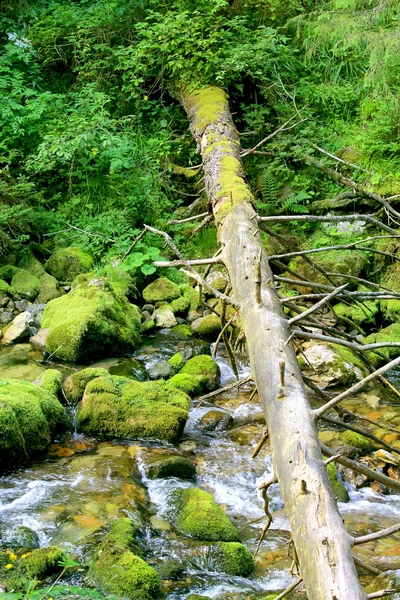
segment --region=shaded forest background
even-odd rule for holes
[[[267,143],[243,159],[247,176],[255,193],[260,214],[325,212],[329,210],[362,211],[361,204],[372,201],[339,196],[344,190],[309,159],[323,163],[378,194],[391,198],[395,207],[400,193],[400,6],[395,0],[270,1],[256,0],[139,1],[86,0],[4,1],[1,14],[0,63],[0,250],[4,257],[32,242],[80,246],[93,252],[100,267],[123,255],[146,222],[172,231],[181,249],[190,257],[208,256],[217,248],[215,227],[210,224],[193,235],[193,224],[167,226],[172,215],[184,217],[207,209],[200,171],[180,169],[199,164],[184,112],[172,97],[175,84],[195,87],[211,83],[226,88],[244,149],[251,148],[290,119],[288,130],[271,138]],[[155,270],[150,264],[162,242],[149,236],[139,244],[124,267],[147,277]],[[326,241],[320,232],[314,244],[320,246],[340,234],[340,240],[352,241],[356,231],[352,226],[346,232],[330,227]],[[314,225],[292,225],[291,235],[308,237]],[[320,149],[343,160],[333,159]]]

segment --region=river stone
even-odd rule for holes
[[[172,366],[169,362],[165,361],[152,366],[148,370],[149,378],[152,380],[163,379],[167,379],[172,373]]]
[[[27,310],[28,309],[29,303],[25,300],[20,300],[16,302],[15,303],[15,307],[19,312],[23,312]]]
[[[32,315],[33,323],[34,326],[40,327],[43,313],[46,307],[46,304],[42,303],[40,304],[32,304],[28,306],[26,310]]]
[[[203,339],[214,341],[218,336],[221,330],[221,323],[219,317],[213,314],[208,314],[204,316],[199,318],[198,318],[191,323],[191,327],[192,331],[199,335]]]
[[[400,569],[392,571],[388,571],[377,576],[365,589],[368,594],[380,591],[384,589],[392,589],[396,592],[400,592]]]
[[[4,541],[6,542],[8,547],[15,549],[19,549],[30,550],[35,549],[40,547],[40,542],[39,537],[36,532],[29,528],[24,526],[19,526],[9,532]]]
[[[157,309],[155,313],[155,325],[156,327],[169,329],[175,327],[177,324],[176,319],[173,313],[170,309],[161,307],[161,308]]]
[[[2,325],[6,325],[10,323],[14,318],[14,316],[11,312],[5,311],[0,315],[0,324]]]
[[[189,480],[194,478],[196,474],[196,468],[190,460],[181,456],[171,456],[164,459],[153,462],[148,468],[147,475],[149,479],[154,479],[174,477],[186,480]]]
[[[199,421],[198,425],[198,429],[204,432],[221,431],[225,430],[227,427],[233,420],[232,416],[228,413],[224,411],[212,409],[203,415]]]
[[[49,330],[49,328],[42,328],[33,336],[29,339],[29,342],[33,348],[42,352],[46,351],[45,350],[46,345],[46,341]]]
[[[3,344],[9,344],[18,342],[23,340],[29,337],[30,331],[29,329],[32,322],[32,315],[27,311],[24,312],[15,317],[11,325],[4,334],[2,341]]]
[[[350,385],[360,380],[364,377],[362,364],[356,356],[347,348],[339,348],[331,345],[320,343],[311,342],[303,345],[303,355],[298,359],[303,373],[317,381],[319,386],[323,388],[341,385]]]

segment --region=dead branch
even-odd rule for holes
[[[282,592],[277,596],[275,596],[275,600],[283,600],[285,596],[297,587],[304,580],[300,577],[293,583],[289,586]]]
[[[391,361],[366,377],[334,398],[328,402],[323,406],[313,411],[316,418],[320,416],[325,412],[339,403],[344,399],[352,395],[358,391],[362,388],[369,382],[381,375],[385,373],[389,370],[394,368],[400,364],[400,357],[398,357]],[[399,488],[400,490],[400,483]]]
[[[228,385],[222,388],[220,388],[214,391],[202,396],[198,398],[198,403],[196,407],[197,408],[199,408],[204,402],[206,400],[210,398],[220,394],[226,391],[228,391],[236,387],[239,387],[251,381],[252,377],[250,376],[245,378]]]
[[[348,429],[355,432],[360,434],[369,439],[375,442],[379,445],[385,448],[389,451],[400,455],[400,449],[393,446],[387,443],[367,430],[360,427],[351,423],[346,423],[342,421],[335,418],[325,416],[321,416],[320,419],[324,421],[335,425],[344,429]]]
[[[257,456],[268,439],[269,436],[267,427],[264,427],[260,438],[258,442],[251,455],[252,459],[256,458]]]
[[[365,190],[360,184],[345,177],[340,173],[328,167],[310,156],[304,156],[304,162],[319,169],[331,178],[345,186],[353,189],[365,197],[373,199],[385,207],[388,212],[389,212],[397,218],[400,218],[400,214],[382,197],[372,192]]]
[[[367,478],[381,483],[387,487],[395,490],[400,491],[400,482],[398,481],[371,469],[362,464],[357,462],[342,455],[341,455],[334,461],[361,474],[366,476]],[[336,453],[322,443],[320,443],[321,451],[328,456],[332,456]]]
[[[300,329],[294,329],[295,337],[299,337],[305,339],[313,339],[327,343],[331,343],[340,345],[345,346],[351,349],[356,351],[363,352],[380,348],[389,347],[393,347],[400,348],[400,342],[380,342],[368,344],[360,344],[355,342],[351,342],[335,337],[316,333],[312,333],[299,330]],[[313,325],[310,322],[309,326]]]
[[[269,509],[269,505],[268,490],[271,485],[278,482],[276,476],[272,476],[270,480],[260,485],[259,488],[261,490],[264,503],[264,511],[267,517],[267,520],[262,530],[258,544],[254,554],[254,558],[256,556],[267,531],[273,519],[272,515]]]
[[[218,350],[219,345],[227,328],[231,325],[232,322],[234,317],[232,317],[224,324],[222,329],[218,336],[216,341],[212,352],[212,356],[215,358],[216,355]]]
[[[193,229],[191,233],[191,237],[195,236],[196,234],[200,232],[202,228],[206,225],[214,218],[213,215],[207,214],[209,215],[205,216],[202,222],[194,228]]]
[[[311,307],[305,311],[298,315],[288,320],[289,327],[298,321],[304,319],[327,303],[333,298],[342,292],[346,288],[348,284],[344,284],[333,291]]]
[[[300,256],[302,257],[306,255],[328,251],[352,249],[360,251],[366,251],[385,256],[400,262],[400,257],[392,254],[371,248],[358,248],[357,246],[375,239],[396,238],[400,236],[372,236],[368,238],[348,244],[344,244],[317,248],[313,249],[304,250],[283,254],[269,256],[269,260],[289,258]]]
[[[193,266],[211,265],[224,262],[220,258],[217,257],[213,258],[189,260],[181,261],[183,260],[165,261],[153,261],[153,265],[157,267],[179,267],[188,265]]]
[[[285,127],[294,120],[299,113],[297,113],[276,130],[270,134],[262,140],[251,149],[244,150],[240,153],[242,158],[254,152],[262,145],[266,142],[274,137],[279,133],[293,128],[309,119],[302,119],[289,127]]]
[[[179,224],[180,224],[196,220],[202,218],[209,215],[208,211],[200,214],[185,218],[185,219],[176,220],[172,220],[167,222],[168,225]]]
[[[377,576],[381,574],[383,572],[382,571],[370,565],[357,557],[356,558],[353,554],[354,563],[361,568]]]
[[[371,541],[378,540],[391,535],[400,531],[400,522],[392,526],[376,532],[362,536],[356,537],[352,537],[351,540],[352,545],[358,545],[370,542]]]
[[[321,216],[306,214],[308,215],[278,215],[263,217],[258,217],[258,222],[268,222],[272,223],[277,222],[305,221],[312,222],[336,222],[336,223],[348,221],[350,222],[355,221],[364,221],[370,223],[378,228],[380,228],[395,236],[400,237],[396,230],[382,223],[378,220],[369,215],[357,215],[335,216]]]
[[[312,147],[316,149],[320,152],[333,159],[336,161],[351,167],[369,174],[374,175],[374,173],[363,168],[358,165],[349,162],[329,152],[314,144],[311,144]]]
[[[218,291],[199,275],[196,271],[192,270],[188,271],[184,269],[180,270],[188,276],[196,280],[199,284],[205,287],[214,294],[217,298],[230,304],[235,308],[238,309],[240,308],[240,304],[232,298]]]
[[[380,598],[385,596],[396,592],[396,590],[394,589],[383,589],[385,590],[378,591],[367,595],[368,600],[374,599],[376,598]]]

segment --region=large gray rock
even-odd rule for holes
[[[28,311],[24,311],[26,312],[21,313],[16,317],[14,319],[11,326],[6,331],[2,340],[2,344],[9,344],[18,342],[23,340],[30,336],[30,327],[33,323],[32,316]]]
[[[44,352],[45,350],[46,344],[46,340],[49,330],[49,328],[44,328],[39,330],[36,334],[29,339],[29,341],[33,348],[40,351]]]
[[[166,361],[164,361],[153,366],[148,369],[149,378],[152,380],[165,379],[171,376],[172,372],[172,367],[170,363]]]
[[[363,366],[357,356],[349,349],[321,343],[310,342],[303,345],[303,352],[299,359],[299,362],[303,373],[313,379],[321,387],[326,387],[350,385],[364,377]]]
[[[155,313],[155,323],[156,327],[161,328],[167,328],[169,329],[176,326],[177,324],[176,318],[171,310],[167,308],[159,308]]]
[[[0,316],[0,324],[2,325],[6,325],[10,323],[14,318],[14,317],[13,313],[6,311],[4,311]]]

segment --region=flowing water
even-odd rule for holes
[[[197,469],[196,483],[173,478],[148,480],[146,466],[151,458],[173,450],[172,446],[139,440],[135,441],[93,439],[76,433],[53,443],[40,461],[0,479],[0,528],[4,544],[18,525],[28,527],[38,534],[41,546],[53,544],[70,549],[84,561],[89,555],[98,531],[118,516],[130,516],[142,523],[143,536],[140,543],[145,559],[155,567],[175,561],[183,566],[181,574],[166,584],[167,600],[182,600],[192,591],[218,600],[260,598],[271,592],[282,590],[295,579],[289,572],[291,560],[288,556],[289,527],[277,484],[269,489],[270,507],[275,512],[273,521],[257,556],[255,573],[249,578],[227,576],[217,571],[211,545],[184,537],[173,527],[174,507],[174,489],[196,485],[210,492],[218,503],[222,505],[239,531],[242,540],[254,553],[264,521],[263,501],[256,488],[273,473],[269,446],[265,446],[255,460],[251,458],[252,449],[260,435],[264,423],[261,409],[256,399],[250,400],[250,389],[247,384],[238,390],[234,389],[197,408],[194,399],[181,443],[177,449],[193,460]],[[339,507],[350,532],[361,534],[394,524],[400,520],[400,495],[380,495],[365,487],[357,491],[348,484],[351,500]],[[146,368],[168,358],[187,344],[173,339],[165,333],[151,338],[130,358],[124,360],[111,358],[97,363],[114,373],[146,378]],[[27,344],[0,351],[0,377],[19,377],[33,381],[46,368]],[[356,548],[358,556],[378,566],[400,568],[400,536],[395,536]],[[200,427],[201,419],[211,409],[221,411],[230,423],[225,429],[208,432]],[[389,411],[400,422],[400,407],[386,397],[379,397],[374,405],[371,394],[366,404],[369,412]],[[234,374],[222,349],[217,356],[223,385],[234,382]],[[240,377],[245,379],[251,372],[243,357],[239,361]],[[204,351],[204,342],[198,342],[194,352]]]

